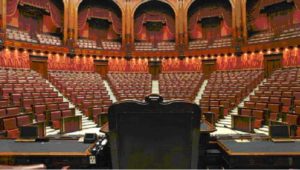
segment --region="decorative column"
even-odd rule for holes
[[[178,3],[178,10],[177,14],[178,14],[176,17],[176,27],[178,31],[178,38],[177,43],[180,56],[182,52],[183,54],[184,52],[184,48],[186,44],[185,43],[185,38],[184,25],[186,18],[184,14],[185,14],[183,6],[183,0],[179,0]]]
[[[73,45],[75,45],[77,41],[78,37],[78,12],[79,6],[82,1],[83,0],[70,0],[70,6],[69,23],[69,40],[73,40]]]
[[[64,6],[64,25],[63,36],[63,40],[64,44],[66,44],[68,39],[68,31],[69,15],[69,10],[70,10],[69,8],[70,0],[63,0]]]
[[[241,0],[241,2],[242,6],[241,4],[242,12],[242,28],[243,34],[242,32],[243,36],[243,42],[246,42],[248,38],[247,22],[247,0]]]
[[[6,16],[7,12],[7,0],[2,0],[0,1],[1,15],[2,19],[1,28],[3,32],[6,32],[7,22],[7,14]]]

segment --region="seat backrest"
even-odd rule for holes
[[[59,103],[59,109],[68,109],[69,107],[69,103],[65,102],[63,103]]]
[[[13,107],[5,109],[7,110],[7,115],[16,115],[20,113],[20,108],[18,107]]]
[[[45,110],[46,112],[46,105],[35,105],[34,108],[34,113],[37,114],[43,114],[44,112]]]
[[[3,119],[4,129],[7,130],[17,129],[17,127],[16,118],[6,118],[8,119]]]
[[[72,111],[73,110],[68,109],[66,110],[62,110],[62,117],[69,117],[73,116]]]
[[[7,115],[6,114],[6,109],[0,109],[0,117]]]
[[[145,168],[182,168],[184,169],[197,168],[198,160],[198,156],[200,116],[200,109],[196,104],[188,103],[183,101],[163,102],[162,96],[154,95],[146,97],[145,102],[130,101],[126,101],[114,104],[109,109],[109,131],[113,168],[136,168],[140,169]]]
[[[51,120],[57,120],[61,118],[61,111],[52,111],[51,114]]]
[[[264,113],[264,111],[262,110],[253,110],[252,112],[252,116],[256,118],[257,119],[263,119]]]
[[[251,116],[252,112],[252,110],[250,109],[243,108],[241,111],[241,115],[250,116]]]
[[[28,125],[32,123],[29,116],[27,115],[23,116],[21,116],[17,117],[17,125],[19,126],[23,126]]]

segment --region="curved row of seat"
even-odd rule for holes
[[[63,98],[59,96],[49,84],[37,73],[28,69],[0,69],[0,74],[1,80],[0,85],[1,101],[0,109],[2,113],[0,116],[0,125],[1,123],[0,131],[6,136],[14,138],[19,137],[19,126],[35,125],[39,127],[41,136],[45,135],[45,126],[49,125],[56,129],[61,129],[65,128],[65,124],[60,120],[67,118],[71,118],[75,116],[74,109],[69,107],[69,103],[63,102]],[[71,127],[67,129],[80,130],[79,121],[76,128]]]
[[[151,94],[151,90],[152,84],[151,75],[147,73],[112,73],[114,72],[107,74],[108,80],[113,92],[118,100],[131,99],[143,100],[145,96]]]
[[[223,118],[234,108],[247,96],[248,96],[253,89],[262,81],[264,77],[263,70],[239,70],[237,71],[219,71],[212,73],[208,81],[207,85],[200,101],[200,105],[203,113],[207,116],[207,119],[213,123],[217,122],[221,118]]]
[[[108,111],[108,107],[112,104],[112,102],[104,85],[104,83],[100,75],[95,73],[89,72],[79,72],[73,71],[75,72],[65,71],[50,71],[49,79],[55,87],[77,107],[87,116],[91,119],[97,124],[100,125],[101,123],[99,117],[106,115]]]
[[[194,101],[195,98],[198,92],[200,87],[204,80],[204,77],[202,73],[194,72],[176,72],[172,73],[163,73],[159,75],[159,91],[162,96],[166,99],[168,100],[175,99],[184,99],[190,101]]]
[[[300,136],[300,128],[298,127],[300,124],[300,68],[286,68],[275,71],[267,81],[260,85],[258,90],[256,90],[254,95],[251,95],[249,101],[244,102],[244,107],[239,108],[239,115],[252,116],[256,118],[256,122],[253,128],[257,128],[264,124],[268,125],[274,123],[281,123],[290,125],[292,130],[292,134],[295,135]]]

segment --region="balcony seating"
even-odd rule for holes
[[[159,87],[160,95],[162,95],[166,100],[179,99],[184,99],[188,101],[194,101],[195,98],[198,92],[200,87],[204,80],[204,78],[203,74],[195,72],[176,72],[172,73],[163,73],[159,75]]]
[[[135,42],[135,50],[140,51],[174,51],[175,49],[175,42],[159,42],[156,44],[155,45],[151,42]]]
[[[117,42],[109,41],[102,41],[102,45],[103,49],[108,50],[120,50],[121,48],[121,43]]]
[[[271,42],[269,41],[273,40],[274,36],[274,33],[272,32],[262,32],[264,33],[259,33],[254,35],[250,37],[249,36],[248,43],[249,44],[255,44],[260,43]]]
[[[95,73],[85,72],[58,71],[50,71],[49,75],[49,79],[64,95],[66,97],[77,107],[87,116],[92,119],[98,124],[97,119],[93,119],[96,115],[90,115],[89,109],[94,107],[101,108],[103,114],[107,113],[107,109],[112,103],[112,102],[104,85],[104,83],[100,75]]]
[[[33,43],[38,43],[38,41],[32,38],[28,32],[23,31],[13,28],[7,28],[6,32],[7,38],[12,40],[23,41]]]
[[[216,122],[220,118],[222,118],[225,114],[225,116],[235,107],[262,81],[264,76],[262,70],[258,70],[252,69],[254,70],[247,70],[225,71],[219,71],[212,73],[209,79],[206,87],[200,101],[200,105],[203,111],[203,113],[208,112],[212,112],[217,115],[213,116],[217,119],[212,122]],[[219,107],[222,109],[217,109],[214,107]],[[223,109],[223,114],[222,112]]]
[[[62,42],[60,38],[58,37],[47,34],[37,34],[37,37],[40,43],[43,44],[51,45],[60,46],[62,45]]]
[[[157,50],[160,51],[174,51],[175,49],[175,42],[160,42],[158,43],[157,44]]]
[[[282,40],[292,38],[300,37],[300,27],[295,27],[293,28],[289,28],[285,30],[278,35],[274,40]]]
[[[99,46],[98,46],[96,41],[87,39],[78,39],[77,44],[79,47],[80,48],[95,49],[103,49]]]
[[[189,48],[190,50],[201,49],[206,49],[208,45],[208,40],[195,40],[197,41],[193,41],[189,42]]]
[[[135,42],[135,50],[138,51],[154,51],[153,45],[152,42]]]
[[[232,46],[232,39],[230,38],[220,38],[222,39],[218,39],[214,40],[212,44],[207,47],[209,48],[217,48],[228,47]]]
[[[118,100],[132,99],[143,100],[145,96],[151,93],[151,86],[152,82],[151,79],[151,75],[147,73],[109,73],[108,76],[108,81],[115,95]]]

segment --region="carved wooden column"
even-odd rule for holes
[[[63,0],[64,6],[64,25],[63,36],[63,40],[64,44],[66,44],[68,39],[68,32],[69,16],[69,10],[70,10],[69,8],[70,4],[70,0]]]
[[[2,22],[1,24],[1,28],[3,32],[6,32],[7,22],[7,14],[6,16],[7,12],[7,0],[1,0],[0,2],[1,14],[2,19],[1,17]]]
[[[243,37],[243,41],[246,42],[248,38],[247,22],[247,0],[241,0],[242,16],[242,28],[243,34],[242,32]]]

